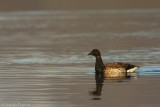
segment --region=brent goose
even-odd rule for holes
[[[125,75],[126,77],[126,73],[129,72],[133,72],[137,70],[138,68],[138,66],[133,65],[126,63],[117,63],[117,62],[104,65],[101,57],[100,51],[98,49],[94,49],[87,55],[92,55],[96,57],[95,71],[98,72],[104,72],[105,74],[106,75],[110,77],[115,77],[121,75],[123,74],[121,73],[125,73],[124,77]]]

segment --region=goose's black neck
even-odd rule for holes
[[[101,55],[97,56],[96,57],[96,61],[95,68],[96,72],[102,72],[104,69],[105,65],[104,65],[102,60]]]
[[[104,65],[102,60],[101,56],[96,56],[96,65]]]

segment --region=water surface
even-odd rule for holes
[[[104,107],[108,106],[117,107],[117,106],[122,107],[159,107],[160,105],[159,101],[160,97],[159,93],[160,85],[160,70],[159,66],[160,62],[160,52],[159,43],[160,39],[159,35],[160,33],[159,29],[160,25],[160,9],[140,10],[133,9],[131,10],[94,10],[72,11],[44,11],[10,12],[0,12],[0,60],[1,58],[0,67],[0,102],[1,106],[6,106],[8,104],[26,104],[25,106],[38,107],[95,107],[99,106]],[[102,89],[101,96],[95,96],[89,93],[94,91],[96,87],[94,68],[95,59],[87,55],[93,48],[97,48],[101,51],[102,57],[105,63],[116,62],[120,62],[131,63],[140,66],[135,77],[118,81],[112,80],[105,80],[102,84]]]

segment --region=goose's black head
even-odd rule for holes
[[[94,49],[87,55],[92,55],[96,57],[96,56],[100,56],[100,51],[98,49]]]

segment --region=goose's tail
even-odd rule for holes
[[[134,72],[140,67],[136,67],[136,66],[132,68],[127,70],[127,72]]]

